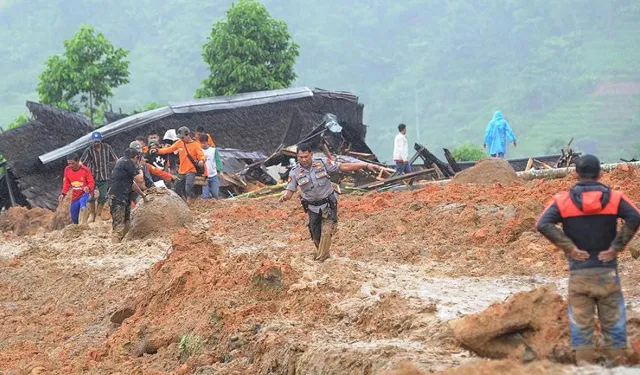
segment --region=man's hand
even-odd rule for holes
[[[172,180],[175,181],[180,181],[181,179],[176,175],[172,175]]]
[[[205,163],[201,160],[199,160],[197,164],[200,166],[203,166],[204,164]]]
[[[149,199],[147,195],[145,194],[146,195],[142,196],[144,204],[145,203],[149,203],[150,200]]]
[[[151,154],[155,154],[157,153],[157,149],[153,148],[151,148],[150,150],[149,148],[149,153]]]
[[[59,194],[58,201],[60,203],[62,203],[64,199],[65,195],[61,194],[60,196]]]
[[[485,144],[483,144],[483,148],[486,149],[487,147],[487,145]]]
[[[366,169],[371,171],[374,172],[378,171],[381,168],[375,164],[367,163]]]
[[[600,252],[598,256],[598,259],[603,262],[607,263],[612,261],[616,259],[618,253],[613,249],[611,248],[607,250]]]
[[[286,194],[283,194],[279,199],[280,204],[281,203],[284,202],[288,200],[286,197]]]
[[[85,193],[89,194],[90,192],[90,188],[87,186],[85,186],[84,189],[83,189]]]
[[[586,261],[590,256],[588,252],[581,250],[576,247],[574,247],[569,253],[569,257],[572,259],[579,261]]]
[[[517,142],[515,139],[513,143],[514,147],[517,147]]]

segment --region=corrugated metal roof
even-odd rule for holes
[[[99,129],[105,139],[123,132],[145,125],[174,114],[182,114],[239,108],[266,104],[298,99],[313,96],[313,91],[306,87],[246,93],[230,96],[208,98],[195,100],[176,104],[129,116],[109,124]],[[90,144],[90,132],[67,145],[39,156],[39,159],[44,165],[74,152],[78,152]]]
[[[171,107],[174,113],[186,113],[203,112],[226,109],[231,109],[272,103],[309,97],[313,97],[313,93],[309,88],[304,87],[297,88],[274,90],[239,94],[231,96],[225,96],[194,100],[177,104],[172,104]]]

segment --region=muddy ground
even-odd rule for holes
[[[610,370],[597,367],[578,369],[554,355],[525,364],[514,358],[487,361],[466,349],[455,339],[451,321],[480,312],[518,293],[551,284],[560,295],[566,295],[567,266],[562,254],[534,231],[535,219],[551,196],[575,182],[571,176],[560,180],[523,182],[478,186],[461,183],[396,193],[351,194],[340,198],[340,221],[333,247],[333,257],[322,264],[312,261],[312,246],[305,224],[305,215],[295,200],[280,205],[275,198],[201,203],[192,208],[193,222],[178,231],[161,231],[157,238],[111,244],[109,222],[100,222],[48,232],[20,225],[20,234],[5,232],[0,240],[0,374],[145,374],[428,374],[558,374],[625,374],[640,371],[632,366]],[[629,312],[631,342],[636,345],[640,307],[640,264],[627,253],[622,256],[620,269]],[[624,167],[604,176],[604,182],[626,191],[631,199],[640,203],[639,171]],[[566,325],[545,326],[549,347],[567,347]],[[543,341],[535,343],[537,350],[545,353]]]

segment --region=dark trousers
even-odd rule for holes
[[[110,205],[110,211],[112,218],[112,227],[114,236],[117,237],[118,241],[122,239],[126,234],[128,230],[130,222],[131,210],[131,204],[130,200],[119,200],[112,197]]]
[[[186,174],[179,174],[178,177],[181,180],[175,183],[175,189],[176,193],[185,199],[190,198],[195,198],[196,196],[194,185],[196,174],[195,172],[190,172]]]
[[[309,224],[308,225],[311,237],[317,249],[320,248],[323,231],[328,231],[328,233],[323,233],[329,238],[329,242],[338,220],[337,217],[337,204],[335,208],[327,207],[318,213],[308,210]],[[324,250],[328,252],[328,248]]]

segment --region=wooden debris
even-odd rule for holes
[[[448,163],[454,173],[459,173],[457,172],[463,171],[462,170],[458,164],[454,157],[451,153],[447,148],[444,148],[443,150]]]
[[[530,158],[529,159],[526,166],[525,171],[525,172],[530,170],[532,168],[533,164],[533,160],[534,159]]]
[[[430,168],[431,169],[426,169],[406,174],[399,176],[392,177],[382,181],[377,181],[367,184],[355,187],[355,189],[368,189],[366,190],[374,189],[396,183],[400,182],[430,173],[434,172],[434,169]]]

